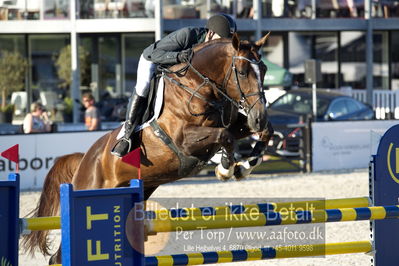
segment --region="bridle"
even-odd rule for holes
[[[190,94],[191,94],[188,104],[189,113],[193,116],[201,116],[212,112],[211,111],[207,111],[200,113],[194,113],[191,108],[191,100],[195,97],[204,101],[222,114],[222,122],[225,127],[228,127],[231,121],[227,123],[223,120],[224,102],[209,100],[199,93],[200,89],[205,86],[210,85],[224,100],[229,102],[240,111],[244,112],[247,116],[257,102],[261,99],[265,102],[264,98],[263,87],[260,78],[260,73],[256,73],[257,77],[259,91],[251,93],[245,94],[242,89],[239,79],[239,74],[236,65],[236,60],[245,60],[249,62],[256,72],[254,65],[259,66],[261,64],[261,60],[253,60],[243,56],[238,56],[234,55],[232,58],[232,62],[226,74],[222,85],[220,85],[210,79],[201,73],[189,62],[182,68],[176,71],[171,71],[165,68],[161,68],[163,77],[172,83],[182,88]],[[199,77],[204,81],[194,89],[193,89],[183,84],[179,81],[167,75],[170,74],[175,74],[180,76],[190,68]],[[226,87],[231,75],[234,71],[234,77],[236,88],[240,94],[240,100],[237,101],[228,95],[226,91]],[[258,96],[258,98],[252,105],[248,106],[248,98],[253,96]],[[247,106],[244,104],[247,103]]]
[[[236,86],[238,90],[240,93],[240,101],[239,101],[241,109],[247,111],[244,113],[248,114],[255,104],[262,98],[265,103],[265,98],[262,83],[261,85],[260,73],[255,69],[259,69],[259,65],[262,63],[261,59],[257,60],[253,60],[243,56],[233,56],[232,59],[232,63],[228,73],[225,77],[225,79],[223,83],[223,88],[225,87],[227,83],[232,70],[234,71],[234,75]],[[251,65],[257,77],[259,91],[246,94],[242,91],[238,75],[239,75],[235,63],[236,60],[243,60],[248,61]],[[252,96],[259,96],[257,100],[246,110],[245,109],[244,103],[247,102],[247,98]],[[253,67],[256,66],[258,67]],[[247,74],[246,77],[247,79]]]

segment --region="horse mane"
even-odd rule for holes
[[[194,52],[198,52],[198,51],[203,49],[209,46],[216,44],[231,44],[231,39],[224,38],[221,38],[217,39],[202,43],[198,44],[193,47]]]
[[[193,47],[194,55],[195,57],[195,54],[204,50],[208,48],[212,48],[217,45],[227,45],[231,44],[231,39],[224,38],[221,38],[217,39],[202,43],[198,44]],[[178,70],[182,68],[182,65],[186,65],[186,63],[180,63],[170,67],[169,70],[174,71]]]

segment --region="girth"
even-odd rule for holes
[[[204,167],[207,163],[207,161],[203,161],[196,157],[192,156],[188,156],[181,152],[171,138],[167,134],[159,125],[155,119],[150,123],[150,124],[154,131],[154,134],[164,142],[177,156],[179,158],[180,164],[178,171],[178,177],[185,177],[191,174],[195,170],[199,170]]]

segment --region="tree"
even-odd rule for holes
[[[1,103],[0,109],[5,111],[6,107],[6,101],[11,92],[20,90],[24,88],[25,82],[25,75],[28,64],[26,59],[17,51],[12,52],[3,50],[4,51],[0,51],[0,81]]]
[[[57,68],[57,73],[59,78],[63,80],[63,81],[59,86],[63,88],[67,88],[71,85],[72,81],[71,58],[71,45],[67,45],[61,49],[58,55],[54,56],[55,64]],[[82,83],[88,82],[87,81],[88,76],[87,73],[89,69],[89,53],[83,46],[79,46],[79,52],[80,76]]]

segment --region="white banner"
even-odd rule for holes
[[[312,123],[312,167],[313,171],[348,169],[367,168],[370,160],[370,156],[376,153],[376,149],[380,139],[387,129],[394,125],[399,124],[397,120],[382,120],[378,121],[353,121]]]
[[[86,152],[93,143],[108,131],[97,131],[95,132],[51,133],[45,134],[19,135],[12,135],[0,136],[0,152],[1,152],[19,143],[19,153],[20,161],[19,165],[21,177],[21,189],[41,188],[45,177],[48,171],[52,166],[56,158],[60,156],[76,152]],[[2,157],[0,159],[0,179],[6,179],[8,174],[15,171],[15,164]]]

